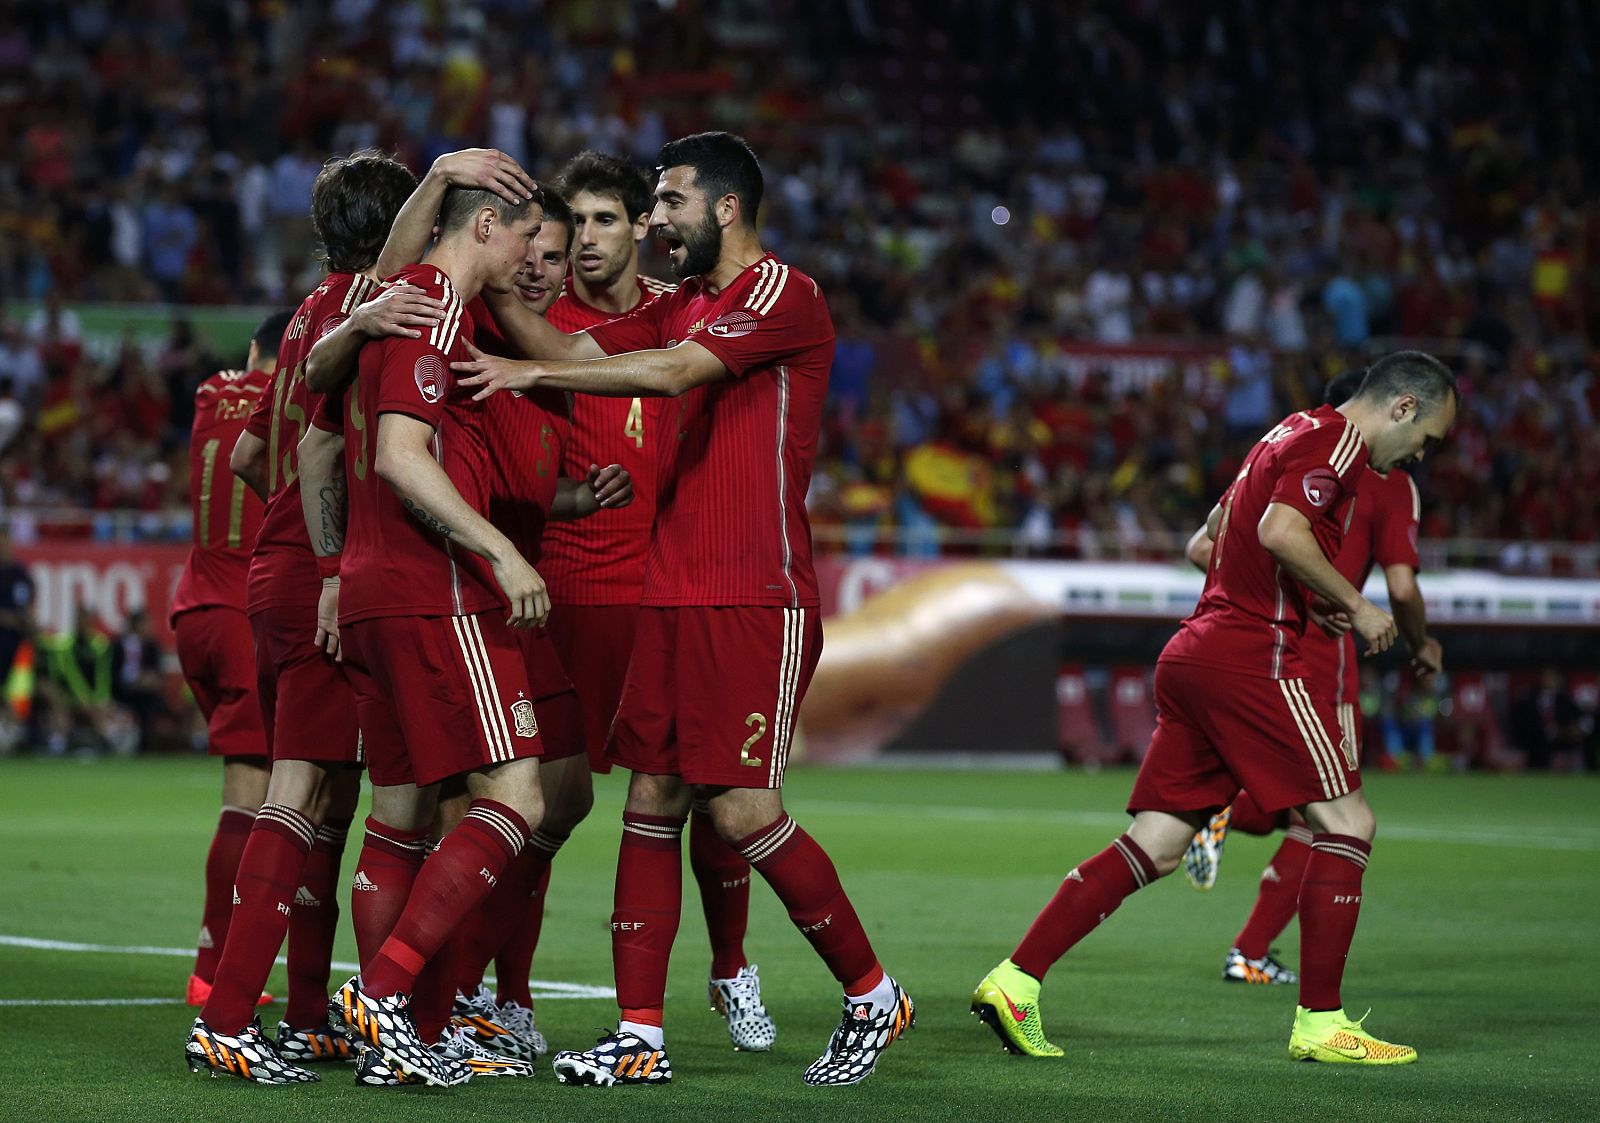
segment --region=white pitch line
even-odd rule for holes
[[[109,1007],[186,1005],[186,1000],[179,998],[124,998],[122,999],[62,999],[58,1000],[36,999],[0,999],[0,1008],[9,1007]]]
[[[952,805],[948,806],[890,803],[795,799],[791,801],[795,810],[863,816],[903,815],[923,819],[981,823],[1006,822],[1025,822],[1094,827],[1127,826],[1129,816],[1113,812],[998,808]],[[1457,830],[1388,824],[1379,818],[1377,846],[1390,839],[1436,843],[1563,851],[1600,852],[1600,835],[1582,829],[1570,835],[1498,830]]]
[[[113,945],[75,942],[0,934],[0,945],[36,950],[76,953],[91,953],[162,956],[188,958],[195,954],[195,949],[137,945]],[[532,997],[552,999],[614,999],[616,995],[613,988],[535,979],[530,981]],[[151,1005],[165,1003],[166,999],[129,999],[119,1000],[48,1001],[44,1000],[0,1000],[0,1005],[103,1005],[126,1004]],[[336,961],[330,965],[335,971],[356,972],[360,966],[352,962]],[[283,956],[274,961],[280,965],[287,963]],[[493,976],[486,976],[485,982],[495,982]]]

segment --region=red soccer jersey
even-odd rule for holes
[[[334,272],[302,302],[281,341],[276,379],[269,394],[264,395],[249,419],[248,431],[266,443],[268,463],[268,502],[249,567],[248,608],[252,614],[274,607],[315,607],[321,586],[305,523],[298,480],[298,445],[322,397],[309,391],[305,383],[305,360],[315,343],[346,320],[353,309],[379,292],[381,283],[362,275]]]
[[[193,542],[175,592],[172,616],[200,607],[223,606],[243,610],[251,544],[261,524],[263,505],[254,493],[232,473],[229,464],[232,448],[273,377],[262,371],[224,370],[212,375],[197,388],[190,451]]]
[[[1256,528],[1271,503],[1287,504],[1306,516],[1324,556],[1336,558],[1366,466],[1368,451],[1358,429],[1333,407],[1323,406],[1285,418],[1255,445],[1222,501],[1223,513],[1200,602],[1162,653],[1161,659],[1223,667],[1239,673],[1276,679],[1309,677],[1301,649],[1307,622],[1308,591],[1281,568],[1256,538]],[[1332,692],[1331,681],[1319,684]]]
[[[1374,566],[1409,565],[1414,571],[1420,567],[1417,547],[1420,518],[1420,496],[1410,475],[1398,468],[1383,476],[1369,468],[1364,472],[1349,524],[1334,563],[1336,569],[1359,590],[1363,588]],[[1335,690],[1337,702],[1355,702],[1359,692],[1359,672],[1354,634],[1333,640],[1315,626],[1307,629],[1302,652],[1312,681],[1329,685]]]
[[[555,603],[583,605],[638,604],[643,594],[646,556],[655,509],[655,436],[664,398],[615,398],[575,395],[570,439],[563,454],[562,474],[572,479],[585,479],[591,464],[619,464],[629,472],[634,490],[634,502],[624,508],[599,512],[587,519],[554,524],[545,533],[542,573]],[[545,316],[550,323],[568,334],[591,329],[616,317],[593,307],[577,297],[569,277],[564,290]],[[657,279],[640,276],[641,307],[673,288]]]
[[[456,383],[449,363],[471,359],[464,342],[472,338],[472,324],[448,278],[435,267],[423,264],[406,267],[388,281],[413,284],[444,304],[444,320],[419,339],[387,337],[362,347],[357,378],[343,396],[342,410],[329,399],[321,405],[315,419],[317,426],[346,434],[344,458],[348,497],[346,537],[341,564],[340,622],[349,623],[376,617],[466,615],[506,606],[487,561],[424,526],[405,509],[397,493],[373,471],[378,426],[384,413],[406,414],[434,428],[428,447],[463,498],[477,513],[488,516],[492,472],[485,434],[485,405]]]
[[[540,390],[530,395],[514,392],[496,394],[485,400],[484,425],[493,471],[490,488],[489,518],[530,564],[540,565],[542,542],[549,535],[549,514],[556,493],[563,450],[571,432],[569,396],[561,391]],[[468,305],[467,314],[473,323],[475,345],[488,353],[514,358],[521,357],[506,341],[480,298]]]
[[[589,330],[592,337],[607,354],[673,346],[691,339],[720,359],[732,377],[693,388],[662,413],[664,439],[657,442],[657,511],[649,546],[642,605],[661,607],[689,605],[761,605],[812,607],[819,605],[805,501],[815,457],[822,409],[835,347],[835,332],[818,284],[768,253],[715,293],[698,276],[622,318]]]

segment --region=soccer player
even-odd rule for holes
[[[318,429],[344,434],[343,489],[321,452],[326,441],[301,445],[305,487],[319,490],[303,504],[318,557],[337,558],[337,622],[318,619],[352,676],[373,785],[374,818],[383,837],[415,844],[427,831],[440,781],[465,773],[472,805],[419,871],[391,930],[376,951],[363,949],[362,972],[339,989],[334,1008],[397,1075],[439,1085],[458,1083],[469,1071],[434,1052],[418,1033],[409,1007],[419,975],[503,875],[543,816],[538,767],[541,746],[523,658],[511,628],[542,625],[550,606],[541,578],[488,518],[492,470],[483,404],[454,384],[449,361],[465,356],[472,327],[465,308],[484,289],[507,293],[528,266],[544,213],[536,187],[514,204],[486,190],[451,187],[439,211],[439,240],[424,263],[401,270],[391,281],[414,285],[444,305],[442,321],[420,338],[387,337],[361,348],[358,376],[337,408],[326,398],[313,422]]]
[[[597,519],[551,525],[547,532],[542,569],[554,606],[549,630],[577,688],[591,764],[597,773],[611,770],[604,746],[618,705],[640,611],[650,530],[655,514],[654,465],[663,398],[576,396],[562,472],[582,478],[591,464],[621,463],[633,478],[636,500],[628,510]],[[569,161],[558,177],[574,213],[575,255],[566,287],[547,315],[548,321],[568,334],[590,329],[647,304],[671,287],[639,272],[639,242],[648,234],[652,196],[649,182],[633,165],[615,156],[586,150]],[[708,988],[711,1006],[725,1017],[731,1042],[739,1050],[766,1051],[775,1043],[776,1028],[762,1001],[758,970],[744,954],[751,872],[749,863],[716,833],[704,798],[692,803],[689,831],[690,866],[700,892],[712,952]]]
[[[1262,873],[1257,902],[1225,959],[1223,980],[1250,984],[1283,985],[1298,982],[1298,975],[1271,956],[1271,945],[1295,914],[1301,881],[1311,854],[1311,831],[1295,811],[1266,814],[1245,791],[1216,815],[1195,835],[1184,855],[1184,873],[1197,889],[1208,890],[1214,885],[1224,843],[1230,829],[1263,836],[1285,828],[1286,837]],[[1333,565],[1357,589],[1364,587],[1374,564],[1382,566],[1398,631],[1410,647],[1418,673],[1433,674],[1442,669],[1442,645],[1427,634],[1425,606],[1417,583],[1420,498],[1410,474],[1398,469],[1384,474],[1367,467],[1352,518]],[[1321,628],[1308,628],[1303,641],[1310,680],[1319,684],[1333,683],[1341,733],[1359,761],[1362,754],[1361,724],[1358,716],[1359,672],[1354,640],[1347,632],[1329,637]],[[1339,407],[1358,390],[1362,374],[1354,371],[1331,382],[1324,399],[1329,406]],[[1213,543],[1207,527],[1201,527],[1190,540],[1186,556],[1203,572],[1208,570]]]
[[[1245,787],[1267,813],[1297,807],[1313,830],[1310,858],[1301,884],[1301,994],[1288,1051],[1296,1059],[1368,1064],[1409,1063],[1418,1055],[1413,1048],[1381,1041],[1344,1013],[1340,993],[1344,963],[1355,929],[1375,819],[1360,790],[1359,763],[1346,742],[1341,753],[1331,684],[1310,679],[1304,640],[1311,597],[1327,601],[1377,654],[1392,645],[1396,626],[1332,565],[1367,464],[1383,472],[1420,459],[1450,430],[1458,404],[1455,379],[1437,359],[1417,352],[1397,352],[1374,362],[1356,395],[1338,409],[1326,405],[1286,417],[1255,445],[1227,494],[1207,520],[1215,544],[1201,602],[1162,652],[1155,675],[1158,725],[1128,803],[1133,825],[1103,851],[1074,867],[1014,952],[979,983],[971,1007],[1012,1051],[1038,1057],[1063,1055],[1045,1036],[1039,1009],[1039,984],[1050,967],[1136,891],[1175,869],[1197,828]]]
[[[185,678],[207,723],[209,753],[223,758],[222,812],[205,864],[206,894],[196,962],[186,989],[190,1006],[204,1006],[230,924],[235,876],[246,840],[267,789],[268,768],[267,747],[255,679],[249,621],[245,611],[245,587],[251,547],[261,521],[263,500],[229,469],[228,458],[252,410],[272,381],[281,336],[292,312],[269,315],[251,335],[245,371],[219,370],[197,388],[190,449],[193,540],[172,604],[171,624]]]
[[[378,152],[364,151],[326,163],[312,189],[312,219],[331,272],[301,305],[284,333],[272,389],[263,395],[229,457],[234,472],[267,500],[251,560],[247,591],[262,715],[273,764],[265,799],[248,837],[234,884],[234,914],[211,993],[190,1033],[185,1052],[191,1070],[230,1074],[262,1084],[301,1083],[318,1079],[297,1062],[349,1059],[349,1045],[327,1025],[327,985],[337,913],[335,886],[345,835],[359,792],[359,747],[353,696],[339,669],[314,646],[315,614],[321,586],[301,512],[296,445],[316,404],[304,386],[304,360],[311,344],[343,321],[378,284],[371,271],[394,216],[415,183],[408,169]],[[289,1004],[274,1044],[263,1036],[250,1014],[287,932],[289,936]],[[425,316],[436,314],[415,291],[406,289],[365,310],[358,325],[399,308]]]
[[[664,145],[652,221],[666,241],[679,287],[618,320],[569,336],[536,317],[495,314],[501,326],[532,362],[497,359],[478,350],[455,367],[480,394],[547,387],[615,397],[675,396],[667,438],[657,443],[657,512],[652,531],[639,626],[607,752],[633,772],[624,815],[612,927],[621,1022],[590,1050],[558,1053],[554,1066],[561,1081],[604,1085],[662,1083],[672,1077],[662,1029],[666,970],[681,911],[680,837],[694,795],[706,797],[713,823],[767,881],[845,990],[844,1015],[827,1048],[804,1076],[809,1085],[850,1085],[870,1075],[881,1053],[913,1023],[913,1003],[884,972],[825,852],[785,813],[780,795],[796,715],[820,652],[821,630],[805,503],[834,343],[832,323],[818,285],[762,249],[755,224],[763,186],[759,163],[743,140],[725,133],[702,133]]]

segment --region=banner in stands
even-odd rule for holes
[[[1102,371],[1109,377],[1111,389],[1118,394],[1144,390],[1175,375],[1185,395],[1197,396],[1224,385],[1229,365],[1228,348],[1217,344],[1149,341],[1120,345],[1079,341],[1060,342],[1058,360],[1073,386],[1080,386],[1089,375]]]
[[[76,542],[46,543],[13,546],[17,558],[28,566],[34,579],[38,628],[47,633],[67,632],[77,626],[80,611],[109,632],[121,632],[131,611],[146,610],[163,649],[172,650],[173,638],[166,618],[189,548],[181,544],[126,545]]]

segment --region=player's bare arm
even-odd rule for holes
[[[540,386],[610,397],[676,397],[696,387],[728,376],[728,371],[720,359],[691,339],[670,348],[644,350],[573,362],[516,361],[491,356],[467,342],[474,361],[452,363],[463,385],[480,387],[474,398],[482,399],[501,389],[525,390]]]
[[[1187,543],[1185,554],[1187,560],[1203,573],[1209,569],[1214,543],[1223,513],[1222,505],[1217,503],[1209,514],[1204,525],[1196,530]]]
[[[377,276],[386,277],[420,260],[431,241],[445,192],[451,186],[490,190],[513,205],[531,196],[538,186],[533,178],[511,157],[495,149],[468,149],[442,155],[437,159],[397,215],[376,266]]]
[[[476,512],[463,498],[428,447],[434,428],[419,420],[400,413],[387,412],[380,415],[373,468],[401,500],[406,510],[428,529],[488,560],[512,610],[507,622],[515,627],[543,626],[551,607],[544,582],[504,535]]]
[[[572,361],[604,357],[604,353],[586,331],[568,334],[548,323],[545,318],[527,307],[511,293],[501,293],[485,290],[482,296],[495,321],[511,344],[522,354],[542,361]]]
[[[1415,571],[1408,564],[1388,565],[1384,571],[1394,618],[1399,632],[1411,650],[1415,669],[1422,674],[1433,674],[1442,670],[1442,647],[1438,640],[1427,634],[1425,605]]]
[[[428,295],[418,286],[406,284],[387,288],[375,298],[360,305],[343,323],[316,342],[305,359],[305,384],[314,393],[325,394],[343,388],[355,376],[360,348],[370,340],[386,336],[420,338],[422,331],[433,328],[443,317],[443,302]]]
[[[320,559],[336,559],[343,551],[348,509],[346,483],[341,463],[344,443],[341,435],[314,426],[309,429],[298,446],[299,479],[302,508],[313,553]],[[316,646],[330,656],[339,658],[338,602],[340,583],[336,569],[325,564],[317,609]]]
[[[1315,538],[1309,520],[1301,512],[1286,504],[1272,503],[1267,508],[1257,528],[1258,539],[1265,550],[1297,580],[1336,609],[1349,613],[1353,628],[1367,643],[1371,654],[1381,653],[1391,647],[1396,635],[1394,619],[1370,602],[1344,578],[1323,554]]]
[[[267,443],[259,437],[245,430],[239,436],[230,454],[229,465],[231,472],[264,502],[268,499],[267,482],[268,478]]]
[[[584,481],[567,478],[559,479],[549,518],[556,521],[573,521],[585,518],[602,510],[626,507],[633,501],[634,493],[630,474],[619,465],[613,464],[603,468],[592,464]]]

